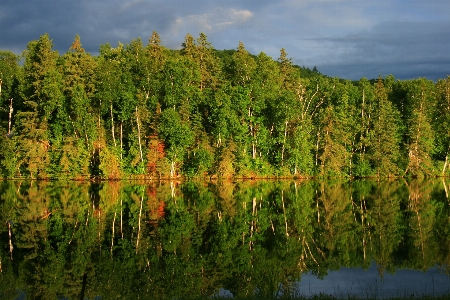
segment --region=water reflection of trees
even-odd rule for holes
[[[375,260],[381,276],[386,272],[394,272],[398,268],[426,269],[438,264],[446,271],[449,264],[449,214],[448,185],[440,181],[432,182],[375,181],[333,182],[300,181],[216,183],[191,182],[183,183],[165,182],[148,184],[119,182],[106,182],[91,184],[76,182],[38,182],[2,181],[0,188],[0,240],[0,296],[14,299],[18,293],[24,292],[31,298],[57,298],[63,295],[70,298],[103,296],[104,298],[139,295],[160,299],[215,294],[221,286],[240,296],[256,293],[267,296],[277,292],[289,293],[305,271],[310,271],[319,276],[325,276],[327,271],[347,267],[367,267]]]

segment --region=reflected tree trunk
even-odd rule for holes
[[[68,243],[70,245],[75,235],[77,224],[78,226],[78,219],[75,223],[71,239]]]
[[[9,241],[9,245],[10,259],[13,260],[12,252],[13,252],[12,235],[11,224],[11,220],[10,220],[6,223],[8,223],[8,227]]]
[[[114,217],[112,225],[112,231],[111,246],[111,256],[112,258],[113,250],[114,241],[115,229],[116,214],[117,214],[115,211],[114,216]]]
[[[87,282],[87,274],[86,272],[83,276],[82,287],[80,294],[80,299],[83,300],[85,299],[85,294]]]
[[[144,197],[142,196],[141,195],[140,207],[138,223],[138,229],[136,245],[136,254],[138,251],[139,241],[140,239],[141,225],[142,209]]]
[[[445,194],[448,201],[449,199],[448,188],[446,183],[445,181],[445,177],[442,177],[442,181],[445,192]]]
[[[284,192],[282,189],[281,194],[281,196],[283,212],[284,215],[285,225],[286,236],[289,237],[288,229],[288,225],[287,220],[285,207],[284,198]]]

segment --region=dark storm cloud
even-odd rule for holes
[[[1,47],[17,52],[25,49],[25,47],[28,41],[39,38],[39,35],[56,28],[62,24],[67,15],[55,15],[53,6],[51,10],[47,5],[47,2],[39,3],[39,5],[31,5],[25,1],[6,1],[0,3],[0,30],[1,28],[0,43]]]
[[[135,38],[141,37],[145,40],[150,37],[153,30],[165,32],[176,18],[170,6],[161,6],[154,2],[142,1],[52,1],[8,1],[0,3],[0,28],[2,33],[0,37],[0,48],[19,52],[25,49],[29,41],[38,39],[41,34],[48,33],[53,40],[56,49],[63,53],[69,48],[76,34],[80,35],[83,46],[88,52],[96,52],[101,44],[109,42],[114,46],[119,41],[126,43]]]
[[[211,35],[211,41],[215,41],[224,46],[229,46],[221,43],[224,31],[236,26],[242,25],[242,19],[250,15],[248,7],[257,11],[271,2],[267,0],[261,1],[182,1],[169,0],[165,1],[147,0],[120,1],[116,0],[76,1],[53,0],[39,1],[15,1],[7,0],[0,2],[0,48],[11,50],[17,53],[25,49],[29,41],[38,39],[41,34],[48,33],[53,40],[56,49],[63,52],[67,51],[76,34],[80,35],[83,46],[87,51],[94,53],[98,51],[100,44],[109,43],[116,45],[118,41],[126,43],[139,36],[145,41],[150,37],[153,30],[157,31],[161,37],[163,44],[171,48],[179,48],[186,34],[190,33],[196,37],[201,31]],[[235,48],[239,40],[234,40],[231,48]]]
[[[432,79],[441,78],[449,73],[450,34],[449,25],[450,2],[438,0],[420,1],[380,0],[376,2],[353,0],[282,0],[278,1],[262,0],[256,1],[226,0],[167,0],[163,1],[151,0],[40,0],[2,0],[0,4],[0,49],[21,53],[29,41],[38,39],[41,34],[48,33],[53,40],[56,49],[62,54],[69,48],[76,34],[80,35],[83,48],[96,55],[101,44],[109,43],[114,47],[118,42],[127,43],[138,36],[146,43],[154,29],[159,33],[164,46],[174,49],[179,49],[187,32],[196,37],[203,31],[216,49],[235,49],[241,40],[252,54],[257,54],[262,51],[276,59],[281,48],[285,48],[296,64],[312,67],[316,65],[323,74],[351,79],[370,78],[391,73],[398,78],[412,78],[426,76]]]
[[[317,66],[326,74],[354,79],[365,77],[376,77],[380,74],[386,75],[391,74],[400,79],[423,77],[431,79],[444,78],[450,74],[450,22],[394,22],[380,23],[370,31],[362,31],[356,34],[349,34],[340,38],[328,38],[317,40],[318,43],[332,50],[318,58]]]

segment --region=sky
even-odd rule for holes
[[[30,41],[39,39],[41,35],[48,33],[53,42],[55,50],[62,54],[68,50],[77,34],[81,37],[82,46],[93,55],[97,55],[101,44],[109,43],[114,47],[120,42],[125,44],[139,37],[146,43],[154,30],[160,35],[163,45],[172,49],[180,49],[187,32],[196,37],[203,31],[215,49],[236,49],[241,40],[249,52],[256,55],[262,51],[276,59],[283,47],[296,65],[312,68],[316,66],[321,73],[329,76],[355,80],[365,77],[370,79],[391,74],[401,80],[423,77],[433,80],[450,76],[450,0],[271,0],[105,0],[0,0],[0,49],[21,53]]]

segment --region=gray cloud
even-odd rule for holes
[[[19,52],[25,49],[28,42],[39,38],[41,34],[48,33],[53,40],[57,50],[64,52],[69,48],[76,34],[80,35],[84,47],[90,52],[97,52],[101,43],[108,43],[115,44],[119,41],[126,42],[138,37],[145,39],[151,36],[152,31],[156,30],[165,33],[170,26],[171,22],[177,18],[169,6],[162,6],[150,1],[60,1],[52,0],[50,1],[8,1],[0,4],[0,27],[2,31],[0,38],[0,48]]]
[[[317,65],[323,72],[332,76],[338,76],[353,79],[357,79],[364,76],[372,78],[381,74],[385,75],[392,74],[401,79],[420,77],[427,77],[431,79],[443,78],[450,74],[450,22],[387,22],[376,25],[373,29],[350,34],[337,38],[325,38],[314,41],[325,48],[320,55],[310,58],[317,61]]]
[[[445,77],[449,73],[450,33],[448,17],[450,10],[450,2],[441,0],[419,1],[381,0],[374,2],[355,0],[282,0],[278,1],[202,0],[195,1],[181,0],[89,0],[39,0],[2,0],[0,4],[0,49],[19,53],[26,48],[28,42],[39,38],[40,34],[49,33],[58,51],[63,54],[70,46],[76,34],[81,35],[81,41],[85,49],[95,55],[100,45],[108,42],[115,46],[118,42],[127,43],[140,36],[145,43],[154,29],[160,34],[163,44],[170,48],[179,48],[187,32],[197,37],[200,32],[205,32],[216,49],[235,49],[239,41],[243,42],[249,51],[256,54],[262,51],[275,58],[279,57],[279,50],[284,47],[295,63],[310,67],[317,66],[323,74],[352,79],[363,77],[376,77],[380,74],[391,74],[402,79],[426,76],[432,79]]]

